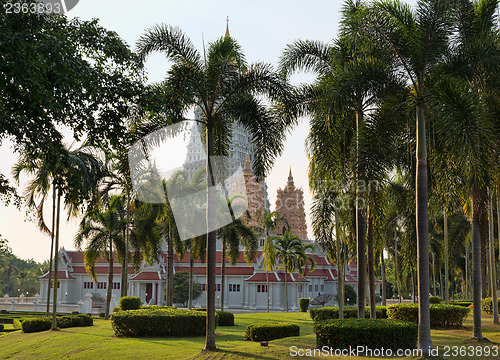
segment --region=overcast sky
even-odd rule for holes
[[[249,63],[261,61],[276,65],[282,51],[288,43],[298,39],[320,40],[327,43],[336,35],[342,1],[332,0],[266,0],[241,1],[211,0],[155,0],[141,1],[119,0],[80,0],[79,4],[67,15],[87,20],[98,18],[101,26],[118,33],[120,37],[134,49],[136,42],[148,27],[162,23],[180,27],[191,39],[197,48],[201,50],[203,43],[213,41],[224,34],[228,16],[230,33],[241,45]],[[286,186],[289,167],[291,166],[296,186],[304,189],[309,231],[311,236],[309,217],[310,195],[307,183],[307,174],[308,164],[304,143],[308,130],[308,122],[306,118],[286,138],[284,154],[276,163],[267,180],[271,207],[275,206],[277,188]],[[14,253],[21,258],[31,258],[40,261],[48,258],[50,253],[50,238],[40,233],[33,222],[27,221],[24,210],[20,211],[0,204],[0,234],[7,239]],[[164,78],[169,65],[161,54],[155,54],[148,59],[146,65],[149,82],[157,82]],[[6,141],[0,148],[0,172],[10,176],[11,169],[17,158]],[[74,249],[73,242],[77,221],[62,223],[60,243],[67,249]],[[311,76],[294,76],[293,82],[304,82],[313,80]],[[46,217],[50,220],[50,204],[46,205]]]

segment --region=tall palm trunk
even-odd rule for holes
[[[193,280],[194,260],[192,254],[192,248],[190,251],[190,265],[189,284],[189,288],[188,307],[190,309],[192,309],[193,291]]]
[[[481,236],[478,216],[479,214],[479,209],[481,201],[478,201],[477,196],[477,192],[473,188],[472,193],[472,270],[473,302],[473,337],[477,339],[482,339],[481,320],[481,300],[482,290],[481,267]]]
[[[206,295],[207,299],[207,315],[206,338],[205,351],[216,351],[215,336],[215,290],[216,268],[216,215],[215,198],[216,198],[214,173],[212,168],[211,159],[215,155],[214,146],[214,135],[212,126],[208,123],[206,132],[207,150],[207,164],[206,168],[207,180],[207,210],[206,214],[207,222],[207,261],[206,265],[207,269],[207,291]]]
[[[266,279],[267,295],[267,312],[269,312],[270,308],[270,304],[269,287],[269,275],[267,269],[266,271]]]
[[[497,218],[498,232],[499,250],[500,248],[500,181],[496,188],[497,209]],[[499,263],[500,261],[500,251],[499,253]]]
[[[173,276],[174,278],[173,269],[173,233],[172,226],[170,223],[169,228],[169,237],[167,243],[167,263],[166,286],[166,306],[173,306]]]
[[[467,243],[465,245],[465,286],[466,298],[469,299],[470,289],[470,278],[469,254],[469,249]]]
[[[394,238],[395,246],[395,272],[396,280],[398,295],[398,302],[401,303],[402,302],[401,295],[400,277],[399,273],[398,258],[397,239],[397,228],[395,228]]]
[[[365,318],[366,289],[366,261],[365,257],[366,253],[366,218],[363,212],[361,200],[361,193],[359,187],[361,179],[361,170],[359,166],[359,155],[360,133],[361,128],[364,126],[364,115],[359,103],[356,112],[357,138],[358,163],[357,168],[356,199],[356,229],[357,251],[357,262],[358,270],[357,268],[358,281],[357,285],[358,305],[358,318]]]
[[[445,268],[445,303],[449,305],[449,249],[448,228],[448,223],[447,212],[445,208],[443,215],[444,217],[444,246]]]
[[[338,275],[338,279],[337,284],[338,288],[339,314],[339,320],[344,318],[344,281],[345,280],[344,275],[344,260],[341,256],[341,240],[340,236],[338,219],[337,212],[335,212],[335,221],[336,241],[337,263]]]
[[[437,296],[436,282],[435,263],[435,255],[433,251],[432,256],[432,263],[433,281],[433,295],[436,296]]]
[[[107,294],[106,298],[105,315],[105,320],[109,319],[110,306],[112,294],[113,286],[113,246],[112,237],[110,233],[109,236],[109,251],[108,258],[109,256],[108,263],[108,277]]]
[[[418,334],[418,348],[422,350],[425,355],[429,354],[432,348],[432,344],[430,328],[429,289],[429,253],[428,230],[428,185],[427,162],[426,137],[424,106],[424,99],[420,98],[417,101],[417,143],[416,147],[417,157],[416,186],[416,219],[417,241],[417,260],[418,282],[419,313]]]
[[[122,272],[121,287],[120,296],[122,297],[127,296],[128,288],[128,275],[129,253],[129,239],[130,231],[129,233],[130,211],[130,194],[131,193],[127,192],[127,204],[126,217],[125,240],[125,250],[124,259],[122,267]]]
[[[368,247],[367,251],[368,261],[369,299],[370,305],[370,319],[376,319],[376,312],[375,289],[375,280],[374,257],[374,251],[373,247],[374,235],[373,219],[371,215],[369,215],[368,220],[368,235],[367,237]]]
[[[285,289],[286,305],[286,312],[288,312],[288,296],[287,279],[287,274],[288,274],[287,270],[287,266],[285,264]]]
[[[384,249],[382,249],[381,254],[381,270],[382,290],[382,306],[386,306],[387,304],[387,300],[386,293],[387,289],[386,270],[384,256]]]
[[[56,230],[54,250],[54,264],[53,301],[53,306],[52,323],[51,330],[57,330],[57,306],[58,284],[58,263],[59,255],[58,257],[59,239],[60,212],[61,190],[58,186],[57,193],[57,201]]]
[[[52,216],[51,239],[51,246],[49,264],[49,274],[47,292],[46,316],[49,316],[50,310],[50,297],[51,291],[52,273],[52,269],[54,253],[54,239],[55,229],[56,207],[56,186],[54,181],[52,185],[53,187],[53,192],[52,197],[53,201],[52,208]]]
[[[495,252],[494,239],[494,228],[493,205],[493,198],[492,191],[488,200],[489,220],[489,227],[490,249],[491,275],[492,293],[493,320],[493,323],[497,324],[499,322],[498,309],[497,285],[496,278]]]
[[[222,312],[224,308],[225,280],[225,262],[226,248],[226,244],[223,240],[222,251],[222,255],[221,274],[221,292],[220,299],[221,303],[220,304],[220,309]]]

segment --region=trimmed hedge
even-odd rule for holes
[[[116,335],[131,337],[162,337],[166,336],[177,337],[183,337],[204,336],[206,327],[206,313],[198,311],[171,309],[140,309],[134,310],[120,311],[111,315],[112,326]]]
[[[0,324],[0,332],[3,332],[4,328],[4,325],[2,324]]]
[[[299,306],[300,312],[307,312],[307,311],[309,307],[310,299],[308,298],[300,298],[299,301]]]
[[[326,320],[337,319],[339,318],[339,307],[318,307],[316,308],[310,308],[309,312],[312,319],[315,322]],[[358,312],[357,307],[344,307],[344,319],[354,318],[358,318]],[[376,315],[377,319],[387,319],[387,306],[376,306]],[[365,317],[368,318],[370,317],[370,307],[365,307]]]
[[[430,324],[431,328],[443,328],[462,327],[464,321],[469,313],[470,309],[460,306],[437,304],[432,304],[430,307]],[[418,304],[396,304],[387,307],[387,314],[389,319],[393,319],[413,322],[414,323],[418,323]]]
[[[142,300],[138,297],[130,296],[126,296],[121,298],[120,297],[119,306],[121,310],[136,310],[142,307]]]
[[[245,336],[245,340],[258,341],[269,341],[287,337],[300,336],[300,330],[299,325],[295,324],[287,323],[283,322],[281,323],[260,323],[248,325],[246,329]]]
[[[481,309],[485,312],[489,314],[492,314],[493,312],[493,303],[492,298],[486,298],[481,300]],[[498,299],[498,309],[500,309],[500,299]]]
[[[450,300],[450,305],[460,306],[464,307],[468,307],[474,303],[470,300],[452,300],[451,302]]]
[[[218,325],[221,326],[235,326],[234,318],[234,314],[230,312],[224,311],[216,311],[216,312],[218,315]]]
[[[432,304],[439,304],[444,300],[441,297],[437,296],[429,296],[429,303]]]
[[[21,323],[22,331],[26,333],[38,332],[43,331],[50,330],[52,325],[52,317],[41,317],[37,318],[15,319]],[[86,314],[79,314],[77,315],[69,315],[65,316],[57,317],[57,327],[62,328],[93,326],[93,321],[92,317]]]
[[[0,314],[7,314],[8,313],[7,310],[3,309],[1,311],[0,309]]]
[[[418,327],[415,323],[396,320],[380,319],[344,319],[342,320],[335,319],[318,322],[314,325],[314,331],[316,335],[316,344],[318,349],[324,346],[337,349],[345,349],[350,347],[364,346],[368,348],[375,349],[385,348],[386,349],[408,349],[416,347],[418,336]]]

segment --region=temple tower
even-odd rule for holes
[[[276,210],[284,219],[286,219],[290,227],[292,234],[300,236],[303,239],[307,239],[307,230],[303,189],[294,187],[294,182],[291,170],[291,167],[287,183],[284,189],[279,188],[277,191]],[[276,234],[283,234],[286,226],[282,221],[276,229]]]

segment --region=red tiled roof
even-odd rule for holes
[[[134,276],[130,278],[131,281],[138,280],[165,280],[159,275],[158,271],[141,271],[141,272]]]
[[[353,277],[349,275],[346,275],[345,277],[347,282],[349,283],[358,282],[356,281],[358,280]]]
[[[95,273],[98,274],[105,275],[103,274],[108,274],[108,267],[99,266],[95,266]],[[87,273],[85,267],[83,266],[73,266],[74,271],[71,273],[76,274],[83,274]],[[117,265],[113,267],[113,274],[121,274],[121,266]],[[128,274],[132,274],[135,270],[133,268],[129,266],[128,270]]]
[[[189,264],[190,253],[186,251],[183,258],[179,259],[177,255],[174,256],[174,263],[178,263]],[[245,258],[245,254],[244,250],[239,252],[239,257],[237,261],[238,264],[246,264],[247,262]],[[217,251],[216,254],[216,262],[220,264],[221,262],[222,264],[222,251]],[[260,257],[262,253],[262,252],[258,251],[255,255],[254,261]],[[193,262],[198,264],[202,261],[198,258]],[[164,261],[166,261],[166,255],[162,254]],[[226,263],[228,263],[228,257],[226,253]]]
[[[315,255],[317,254],[313,254],[311,255],[314,260],[315,261],[317,266],[329,266],[333,265],[333,264],[329,262],[325,256]]]
[[[69,272],[65,271],[58,271],[58,280],[64,280],[68,279],[71,280],[75,279]],[[46,274],[38,278],[41,279],[48,279],[49,277],[49,272],[46,273]],[[54,271],[52,271],[52,280],[54,277]]]
[[[225,275],[239,275],[246,276],[253,275],[254,271],[253,267],[234,267],[226,266],[225,271]],[[206,266],[195,266],[193,269],[193,275],[206,275]],[[183,266],[175,266],[175,271],[178,272],[183,272],[181,271],[189,272],[191,268]],[[221,268],[220,266],[216,268],[216,275],[221,275]]]
[[[79,263],[84,263],[84,252],[82,251],[66,251],[70,259],[72,264]],[[108,263],[108,260],[107,260],[102,257],[97,258],[97,263]],[[118,257],[116,253],[113,254],[113,259],[114,263],[119,263],[119,261]]]
[[[266,282],[267,280],[266,273],[264,272],[260,272],[254,274],[249,278],[244,281],[248,282]],[[275,272],[269,272],[268,274],[269,282],[284,282],[285,277],[285,273],[279,273],[278,275],[279,279],[276,278],[276,276]],[[287,275],[287,282],[297,282],[299,281],[298,274],[293,274],[294,280],[292,278],[289,273]],[[303,277],[301,277],[301,282],[309,282],[308,280]]]

